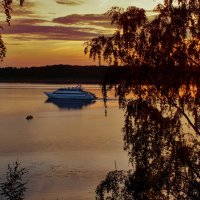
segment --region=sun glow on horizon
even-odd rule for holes
[[[4,29],[2,32],[2,37],[7,47],[7,55],[0,67],[11,66],[23,67],[38,66],[56,64],[88,65],[99,64],[94,62],[84,55],[84,49],[83,45],[85,41],[100,35],[111,34],[113,30],[110,24],[109,19],[105,19],[104,13],[113,6],[117,6],[124,7],[133,6],[143,7],[147,9],[152,9],[160,1],[136,0],[127,0],[121,1],[117,0],[113,1],[109,0],[98,0],[94,2],[93,0],[84,0],[75,2],[68,0],[59,1],[53,0],[46,1],[34,0],[26,0],[24,7],[20,8],[17,6],[13,7],[11,26],[4,25]],[[5,16],[1,16],[5,21]]]

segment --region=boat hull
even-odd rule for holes
[[[82,95],[78,95],[74,96],[76,95],[62,94],[58,94],[49,92],[45,92],[45,96],[46,95],[49,97],[47,98],[54,99],[67,99],[82,100],[94,100],[96,99],[95,96],[94,96],[90,94]]]

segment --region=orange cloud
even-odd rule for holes
[[[71,6],[80,5],[85,2],[81,1],[83,0],[56,0],[56,3],[64,5],[70,5]]]
[[[34,40],[32,39],[39,40],[69,40],[80,41],[78,40],[84,41],[90,39],[90,38],[99,36],[102,32],[97,29],[93,28],[75,27],[54,26],[47,26],[31,25],[26,24],[22,25],[14,25],[5,29],[4,29],[3,33],[9,35],[13,35],[13,38],[20,40]]]
[[[62,17],[55,18],[54,17],[53,22],[67,25],[76,24],[83,24],[99,26],[106,27],[111,27],[111,25],[110,20],[108,16],[104,14],[87,14],[83,15],[75,14],[71,14],[73,15],[69,15]]]

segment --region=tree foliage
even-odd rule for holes
[[[124,150],[127,151],[132,168],[127,171],[122,170],[109,172],[104,180],[97,186],[96,193],[96,199],[100,200],[109,199],[115,199],[138,200],[149,199],[161,200],[174,199],[189,200],[200,199],[200,166],[199,162],[200,154],[200,105],[199,101],[200,95],[200,89],[199,78],[191,75],[194,73],[183,74],[192,70],[200,66],[200,0],[164,0],[163,4],[159,4],[155,9],[156,15],[154,18],[148,18],[144,9],[137,8],[132,6],[125,10],[121,8],[114,7],[106,13],[111,17],[111,22],[116,28],[114,34],[108,37],[104,36],[98,37],[86,42],[85,52],[92,59],[106,62],[110,64],[119,65],[124,65],[129,67],[129,75],[127,79],[114,85],[116,94],[119,98],[119,106],[124,109],[124,125],[123,129],[124,143]],[[105,84],[102,88],[106,100],[106,92],[113,86]],[[136,78],[134,73],[138,73],[140,76]],[[132,70],[134,66],[139,70]],[[156,76],[156,80],[152,79]]]
[[[27,172],[27,170],[26,169],[21,167],[19,162],[16,161],[13,165],[8,165],[8,170],[6,176],[6,181],[3,183],[1,183],[1,195],[5,196],[7,199],[8,200],[23,200],[24,198],[24,194],[26,190],[26,183],[23,179]]]
[[[200,105],[199,101],[200,93],[200,85],[195,83],[195,81],[189,82],[180,82],[174,79],[174,82],[169,82],[154,84],[140,84],[127,82],[122,84],[115,85],[117,94],[120,98],[120,106],[125,110],[123,131],[124,141],[124,150],[127,151],[132,169],[125,171],[117,171],[109,172],[104,180],[98,186],[96,190],[97,200],[111,199],[122,200],[120,199],[133,200],[153,199],[158,200],[172,199],[195,200],[200,199],[200,166],[199,162],[200,154]]]
[[[11,0],[2,0],[1,3],[1,7],[2,5],[5,15],[7,24],[10,25],[11,17],[12,7],[13,1]],[[0,60],[1,62],[6,55],[6,48],[5,44],[2,39],[1,34],[0,37]],[[21,6],[22,6],[24,2],[24,0],[20,0],[18,1],[20,5]],[[1,27],[2,29],[4,28],[2,27]]]
[[[199,60],[200,50],[200,41],[199,43],[200,35],[200,4],[199,0],[165,0],[163,4],[159,4],[154,10],[157,14],[153,20],[148,18],[144,9],[137,8],[132,6],[125,10],[122,8],[114,7],[106,13],[110,16],[112,25],[116,26],[116,29],[113,35],[109,37],[101,36],[85,43],[85,54],[89,53],[89,57],[93,59],[98,59],[100,63],[104,61],[110,64],[119,65],[137,66],[146,65],[152,67],[172,67],[176,66],[181,67],[200,66]]]

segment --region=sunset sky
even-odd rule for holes
[[[17,5],[13,7],[11,26],[7,26],[5,22],[5,16],[1,14],[1,20],[4,28],[1,31],[4,42],[5,41],[7,48],[7,55],[3,63],[1,63],[0,67],[9,66],[21,67],[40,66],[58,64],[87,65],[96,64],[91,60],[89,60],[88,56],[85,56],[83,51],[84,49],[83,45],[85,41],[103,34],[106,35],[111,34],[113,30],[107,17],[103,14],[113,6],[118,6],[126,8],[133,5],[133,6],[142,7],[149,11],[153,9],[155,5],[163,1],[157,0],[25,0],[25,5],[21,8]]]

